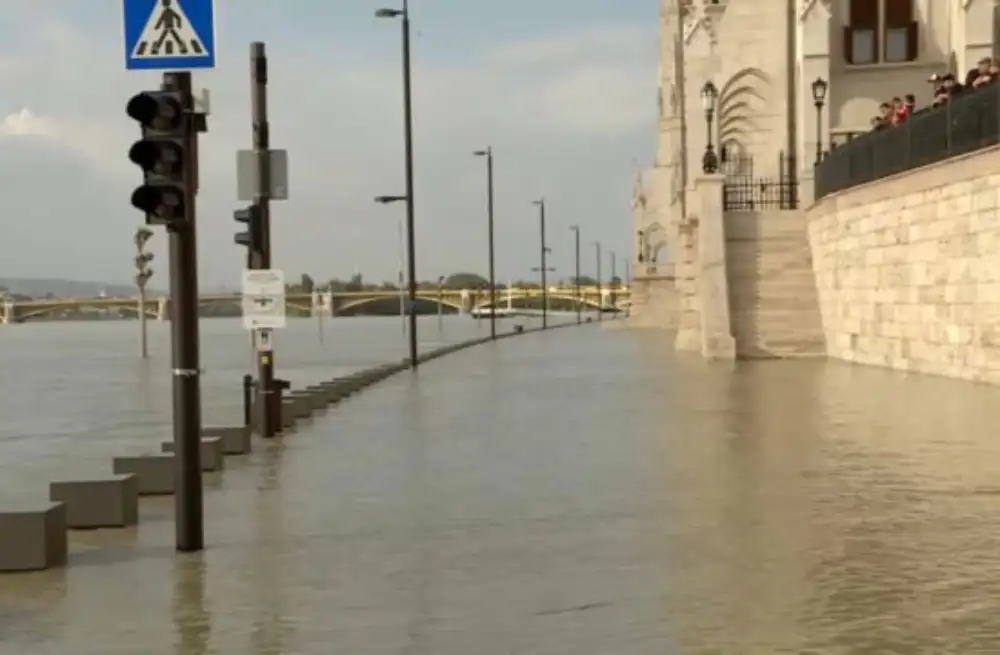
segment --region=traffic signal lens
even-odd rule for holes
[[[145,171],[152,172],[162,175],[171,175],[179,173],[182,168],[182,152],[179,146],[170,142],[157,142],[144,140],[134,143],[129,152],[129,159]]]
[[[138,188],[133,192],[131,200],[133,206],[148,214],[152,214],[167,219],[173,218],[183,214],[183,194],[181,190],[175,187],[154,187],[145,185]]]
[[[146,127],[164,131],[175,129],[180,125],[183,113],[181,105],[176,98],[165,96],[157,96],[147,93],[142,93],[133,97],[127,104],[126,111],[129,116]]]

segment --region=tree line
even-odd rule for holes
[[[366,282],[361,274],[356,274],[347,280],[335,278],[319,283],[309,274],[302,274],[298,283],[287,284],[288,293],[306,293],[330,291],[336,292],[391,291],[400,289],[398,283],[386,281],[376,283]],[[490,289],[489,279],[474,273],[454,273],[440,281],[419,281],[417,285],[419,289],[473,290]],[[517,280],[510,283],[517,288],[537,289],[541,286],[537,281]],[[596,279],[586,276],[580,276],[579,282],[580,286],[596,286]],[[575,276],[552,283],[559,286],[574,286],[577,282]],[[604,285],[620,286],[623,282],[617,276],[603,282]],[[507,283],[498,283],[498,288],[506,288]]]

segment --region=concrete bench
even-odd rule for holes
[[[64,503],[66,510],[66,524],[68,528],[85,529],[108,527],[124,527],[138,524],[138,501],[139,491],[137,475],[130,473],[97,480],[59,481],[50,484],[50,501]]]
[[[174,459],[172,454],[160,455],[151,455],[120,457],[113,458],[113,472],[117,475],[134,474],[137,480],[139,496],[156,495],[170,495],[175,493],[175,482]]]
[[[219,437],[222,441],[222,446],[224,454],[229,455],[240,455],[250,453],[252,449],[251,430],[249,426],[234,426],[228,427],[215,426],[211,427],[203,427],[202,432],[202,436],[206,438],[213,437]]]
[[[0,572],[15,572],[34,571],[63,566],[67,563],[68,545],[65,504],[59,503],[46,503],[37,507],[8,511],[0,511]]]
[[[200,458],[201,470],[204,472],[214,472],[223,470],[225,461],[223,445],[221,437],[202,437],[200,440]],[[161,443],[161,450],[165,453],[175,453],[175,445],[173,441]]]
[[[298,418],[295,410],[295,406],[294,402],[290,404],[283,399],[281,409],[281,427],[282,431],[293,430],[297,424]]]

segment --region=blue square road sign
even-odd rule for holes
[[[215,0],[123,0],[123,38],[126,70],[158,70],[177,71],[214,68],[216,61]]]

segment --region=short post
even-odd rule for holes
[[[244,425],[249,427],[252,423],[252,419],[253,409],[252,405],[253,401],[253,393],[255,384],[253,376],[249,374],[244,374],[242,382],[242,395],[243,405]]]

